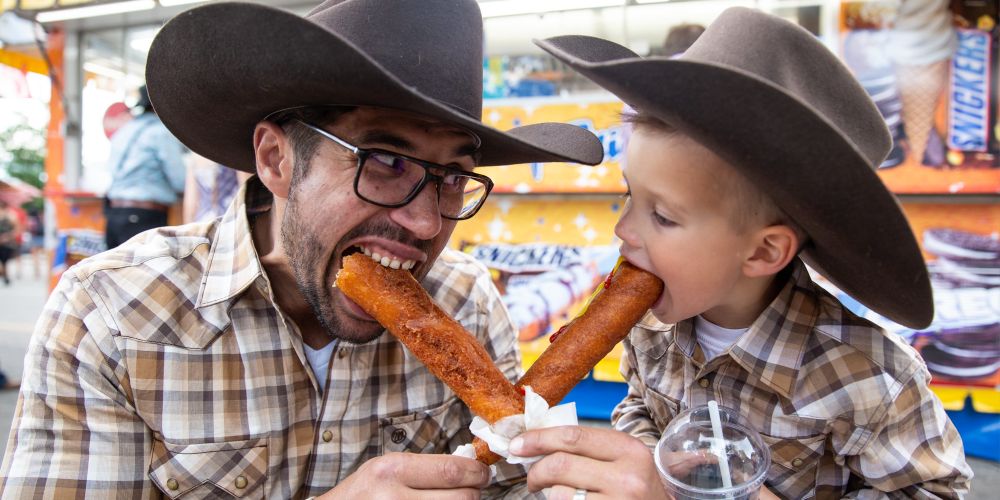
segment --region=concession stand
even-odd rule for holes
[[[484,122],[501,129],[543,121],[570,122],[595,132],[603,143],[606,158],[600,165],[530,164],[485,168],[497,186],[476,218],[458,223],[451,245],[480,258],[489,268],[519,329],[525,366],[530,365],[548,343],[547,337],[575,315],[615,263],[618,243],[613,232],[625,192],[621,174],[628,129],[619,121],[624,105],[531,44],[530,39],[566,34],[589,34],[620,42],[641,55],[657,54],[670,27],[684,23],[708,25],[723,9],[736,5],[754,7],[791,19],[816,35],[853,70],[882,113],[897,142],[877,173],[900,200],[930,268],[937,312],[930,327],[915,332],[870,312],[820,277],[849,307],[904,338],[922,354],[933,376],[933,387],[961,432],[968,454],[1000,461],[1000,292],[1000,130],[998,126],[998,9],[996,1],[952,0],[949,13],[959,45],[948,61],[941,92],[927,94],[916,104],[901,97],[908,83],[885,52],[893,47],[892,23],[898,2],[887,0],[712,0],[673,2],[649,0],[480,0],[487,34],[483,64]],[[100,198],[107,184],[108,138],[142,80],[146,50],[163,21],[200,1],[3,0],[2,9],[35,17],[45,28],[46,69],[60,81],[53,88],[46,169],[54,258],[53,281],[64,267],[101,249],[103,225]],[[619,346],[570,394],[583,418],[606,419],[627,389],[618,371]],[[84,17],[64,16],[75,8],[117,6],[134,10]],[[275,1],[267,3],[305,14],[314,2]],[[925,126],[905,122],[916,105],[928,109]],[[932,130],[920,148],[912,145],[918,127]],[[24,50],[35,63],[43,59],[37,51]],[[3,48],[0,54],[8,58],[20,48]]]

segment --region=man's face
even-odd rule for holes
[[[343,256],[363,250],[383,257],[382,261],[402,267],[412,264],[410,271],[418,280],[425,276],[447,242],[456,222],[442,218],[439,213],[436,186],[429,182],[416,198],[405,207],[385,208],[364,201],[355,194],[353,183],[357,168],[357,157],[345,148],[329,140],[321,138],[307,169],[296,167],[282,224],[281,238],[297,284],[322,325],[332,337],[355,343],[367,342],[377,337],[384,328],[333,286]],[[359,148],[377,148],[440,164],[471,170],[476,165],[469,151],[475,146],[473,137],[459,128],[401,111],[362,107],[341,116],[325,129]]]

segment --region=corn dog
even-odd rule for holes
[[[558,404],[583,377],[627,335],[634,326],[658,299],[663,289],[663,282],[654,275],[622,260],[602,286],[582,313],[552,336],[549,346],[515,385],[520,388],[529,386],[552,406]],[[486,443],[476,437],[473,443],[479,460],[490,465],[501,457],[489,451]]]
[[[420,359],[432,373],[444,382],[479,416],[492,424],[501,418],[524,412],[523,386],[530,386],[551,405],[557,404],[630,330],[661,294],[663,285],[659,279],[623,260],[602,285],[583,313],[552,336],[552,344],[513,387],[495,366],[484,348],[456,322],[437,307],[416,280],[406,271],[389,269],[362,255],[354,254],[345,258],[335,285],[384,326]],[[473,442],[478,460],[487,464],[495,463],[500,457],[490,451],[486,443],[477,438]]]
[[[336,277],[336,287],[385,327],[428,367],[429,371],[450,387],[469,407],[471,411],[492,424],[503,417],[524,412],[523,396],[497,368],[485,348],[456,321],[441,310],[408,271],[386,268],[363,254],[353,254],[343,258],[343,266]]]

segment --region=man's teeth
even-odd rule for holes
[[[393,269],[399,269],[410,270],[415,266],[416,262],[412,260],[408,260],[402,261],[399,259],[388,255],[384,256],[377,252],[373,252],[371,249],[362,246],[361,248],[364,254],[368,256],[383,266],[392,268]]]

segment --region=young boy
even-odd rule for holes
[[[649,315],[630,332],[622,365],[630,390],[612,416],[615,430],[568,427],[525,433],[511,448],[520,455],[548,454],[528,473],[531,490],[552,487],[551,498],[665,498],[650,450],[677,412],[714,400],[741,413],[763,436],[773,458],[761,498],[955,497],[968,490],[969,472],[959,435],[928,386],[930,376],[916,352],[900,339],[852,313],[810,279],[804,261],[869,308],[902,324],[920,329],[933,319],[933,302],[925,265],[900,207],[873,171],[890,149],[890,138],[880,114],[847,69],[811,34],[791,23],[751,9],[733,8],[723,13],[681,58],[642,58],[611,42],[589,37],[558,37],[538,44],[636,109],[625,174],[631,196],[616,228],[624,258],[662,278],[666,288]]]

